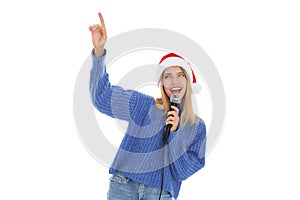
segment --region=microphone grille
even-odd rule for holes
[[[178,94],[172,94],[170,98],[170,102],[173,103],[180,103],[180,98]]]

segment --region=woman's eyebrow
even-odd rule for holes
[[[177,71],[179,72],[176,72],[176,74],[183,74],[185,73],[181,71]],[[167,73],[162,74],[164,75],[168,75],[173,73],[169,72]]]
[[[161,76],[163,77],[172,75],[173,77],[173,72],[172,74],[171,72],[166,72],[168,73],[165,73]],[[181,75],[185,76],[184,72],[180,71],[181,72],[175,72],[174,74],[175,74],[177,75],[175,76]]]
[[[164,73],[163,76],[167,75],[171,75],[173,73]]]

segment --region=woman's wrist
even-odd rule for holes
[[[94,50],[94,54],[96,58],[99,58],[103,56],[104,54],[104,47],[96,48],[95,46]]]

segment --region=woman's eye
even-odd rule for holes
[[[164,79],[166,79],[170,78],[170,75],[166,75],[165,74]]]
[[[181,73],[177,75],[179,76],[177,77],[182,78],[186,76],[182,73]]]

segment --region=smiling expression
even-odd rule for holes
[[[184,72],[181,67],[175,66],[170,66],[172,67],[168,67],[163,73],[162,78],[162,82],[165,92],[169,98],[172,94],[178,94],[180,97],[181,98],[185,95],[186,89],[186,85],[187,81],[186,76]]]

